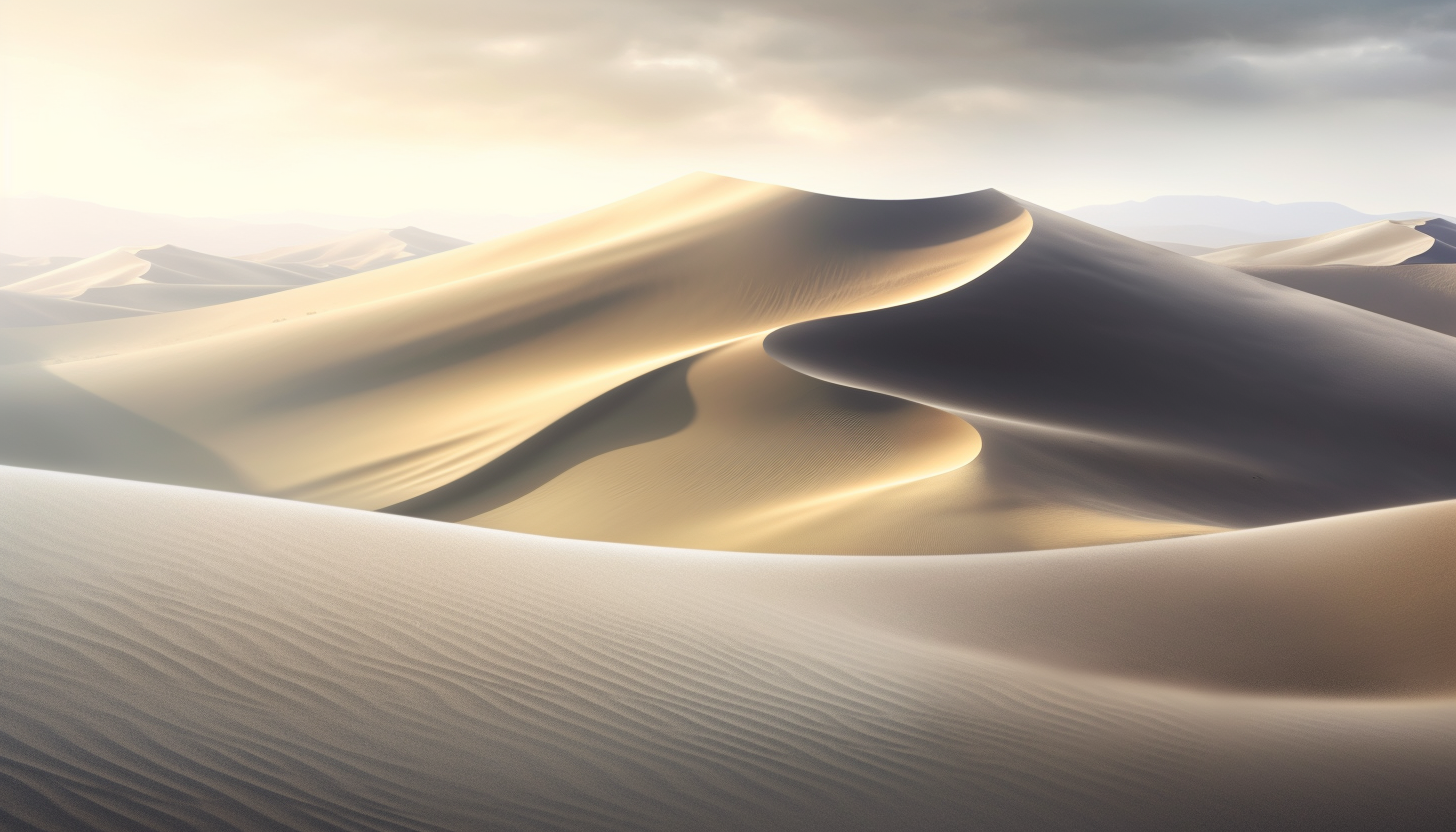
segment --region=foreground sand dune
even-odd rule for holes
[[[1456,824],[1456,666],[1448,647],[1456,633],[1456,573],[1449,568],[1456,506],[1435,504],[1255,531],[1081,550],[971,557],[847,558],[703,552],[557,540],[310,505],[49,472],[0,469],[0,662],[0,816],[12,829],[649,830],[1438,829]]]

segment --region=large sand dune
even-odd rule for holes
[[[830,197],[702,175],[685,179],[607,208],[502,239],[259,298],[141,319],[7,331],[0,346],[0,383],[10,389],[0,459],[18,464],[277,495],[363,508],[391,506],[443,486],[487,464],[587,402],[650,371],[719,345],[802,320],[913,301],[964,284],[1024,241],[1031,221],[1022,207],[994,192],[912,202],[877,202]]]
[[[1026,243],[981,279],[930,300],[869,313],[813,321],[778,330],[766,342],[769,353],[792,367],[829,381],[881,392],[964,414],[984,434],[987,475],[1125,513],[1225,526],[1246,526],[1456,497],[1456,440],[1446,426],[1456,407],[1456,343],[1450,337],[1122,238],[1042,209],[1032,209],[1036,227]]]
[[[906,830],[1428,830],[1456,826],[1456,433],[1456,346],[1450,266],[1427,263],[1445,227],[1398,226],[1355,235],[1402,266],[1220,266],[1133,241],[991,191],[907,202],[854,200],[699,174],[580,216],[474,246],[409,230],[231,260],[168,247],[124,250],[24,278],[0,294],[0,828],[32,830]]]
[[[1439,829],[1456,823],[1456,667],[1448,648],[1456,631],[1452,504],[1435,504],[1249,532],[1081,550],[987,556],[851,558],[720,553],[556,540],[258,498],[14,469],[2,471],[1,574],[0,810],[11,829],[648,830]]]
[[[257,298],[143,318],[6,332],[0,460],[15,464],[271,495],[556,536],[697,548],[826,553],[967,553],[1084,545],[1208,532],[1456,497],[1456,440],[1445,427],[1456,400],[1456,341],[1399,321],[1152,248],[1042,210],[1033,211],[994,191],[907,203],[840,199],[717,177],[693,176],[606,208],[516,235]],[[394,237],[325,253],[303,251],[273,256],[311,269],[340,265],[342,255],[393,256]]]

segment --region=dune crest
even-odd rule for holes
[[[995,191],[904,203],[844,199],[699,174],[619,203],[510,237],[271,295],[137,320],[7,331],[0,347],[8,386],[25,393],[8,405],[17,428],[0,437],[0,459],[13,463],[245,491],[365,508],[383,508],[423,494],[481,468],[580,406],[641,375],[702,351],[797,321],[894,305],[928,297],[968,282],[1015,249],[1030,230],[1025,209]],[[108,448],[101,455],[69,438],[77,429],[123,442],[137,417],[174,441],[177,453],[137,456]],[[59,426],[53,414],[75,411],[78,392],[91,404]]]

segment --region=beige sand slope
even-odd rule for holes
[[[1106,543],[1259,525],[1456,497],[1456,440],[1446,426],[1456,405],[1456,343],[1442,335],[1146,246],[1037,209],[1035,227],[1022,205],[994,192],[907,202],[852,201],[710,176],[691,177],[597,211],[515,236],[268,296],[153,317],[1,332],[0,460],[13,464],[248,492],[559,536],[712,549],[839,553],[986,552]]]
[[[1374,267],[1335,266],[1327,267],[1299,266],[1241,266],[1238,270],[1256,277],[1456,337],[1456,264],[1409,264],[1405,265]]]
[[[501,529],[585,539],[745,551],[843,553],[942,553],[1028,549],[1208,532],[1208,527],[1121,517],[1048,501],[1013,501],[972,464],[981,449],[981,437],[966,421],[934,408],[823,382],[790,370],[762,353],[760,338],[749,338],[691,361],[678,382],[678,395],[694,411],[671,435],[593,455],[551,479],[563,465],[548,457],[509,469],[512,476],[488,483],[478,475],[468,491],[455,484],[391,510]],[[617,418],[639,424],[646,414],[663,412],[660,402],[643,396],[639,408],[623,407]],[[513,479],[539,486],[522,495],[507,487]]]
[[[1456,225],[1442,219],[1382,220],[1306,238],[1230,247],[1198,255],[1203,261],[1227,265],[1296,266],[1353,265],[1364,266],[1386,266],[1404,263],[1456,263]]]
[[[0,332],[0,385],[13,394],[1,402],[0,460],[18,464],[291,497],[363,508],[391,506],[458,480],[511,450],[586,403],[648,372],[720,345],[798,321],[914,301],[959,286],[992,266],[1024,240],[1031,224],[1024,208],[995,192],[902,203],[843,199],[705,175],[686,178],[621,203],[510,237],[264,297],[145,318]]]
[[[984,447],[976,463],[1001,493],[1032,495],[1133,517],[1243,527],[1456,497],[1456,438],[1447,427],[1456,406],[1456,343],[1450,337],[1132,241],[1035,207],[1034,229],[1024,245],[977,281],[934,298],[890,309],[799,324],[776,331],[765,341],[769,354],[804,373],[964,414],[983,436]]]
[[[12,469],[0,471],[0,709],[0,818],[12,829],[665,830],[1440,829],[1456,825],[1456,662],[1456,583],[1450,565],[1456,505],[1435,504],[1255,531],[1081,550],[972,557],[848,558],[716,553],[557,540],[236,495]]]
[[[300,266],[324,270],[339,276],[386,266],[466,246],[468,242],[412,227],[397,229],[373,229],[357,232],[335,240],[314,244],[276,249],[261,253],[243,256],[238,259],[286,267]]]

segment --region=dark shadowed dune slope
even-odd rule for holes
[[[1128,240],[1048,211],[1033,207],[1035,226],[1027,242],[983,277],[941,296],[894,308],[807,322],[778,330],[765,343],[770,354],[792,367],[823,379],[917,400],[965,414],[985,437],[984,464],[1004,480],[1130,511],[1237,527],[1456,497],[1456,432],[1449,430],[1456,407],[1456,342],[1444,335]]]

